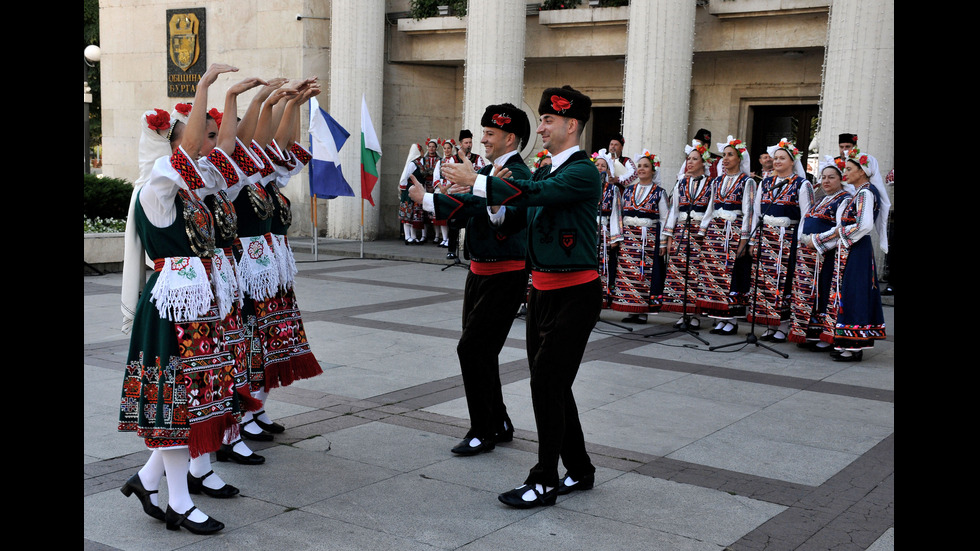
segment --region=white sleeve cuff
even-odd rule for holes
[[[487,179],[486,175],[477,175],[472,190],[473,195],[480,197],[486,198],[486,193]]]
[[[506,208],[502,207],[499,209],[497,213],[493,213],[490,206],[488,206],[487,211],[489,215],[490,223],[495,226],[501,225],[504,221],[506,212]]]
[[[423,198],[422,205],[423,210],[431,215],[434,215],[434,202],[433,193],[425,193]]]

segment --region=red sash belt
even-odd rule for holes
[[[583,284],[591,281],[599,277],[598,271],[594,269],[568,272],[543,272],[532,270],[532,284],[535,289],[540,290],[553,290]]]
[[[523,270],[525,266],[525,260],[504,260],[500,261],[486,262],[470,261],[470,271],[476,275],[487,276],[508,272]]]

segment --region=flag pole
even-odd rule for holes
[[[313,227],[313,246],[312,248],[314,257],[314,261],[318,261],[318,240],[317,217],[317,207],[316,194],[313,194],[312,197],[313,201],[311,207],[313,219],[312,223]]]

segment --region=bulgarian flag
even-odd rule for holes
[[[379,178],[378,163],[382,154],[379,140],[373,126],[367,107],[365,98],[362,94],[361,127],[361,197],[368,200],[373,207],[375,205],[371,196],[373,189]]]

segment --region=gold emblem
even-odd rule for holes
[[[198,59],[200,52],[200,46],[198,38],[200,23],[195,13],[177,13],[172,15],[169,24],[169,31],[170,35],[169,48],[170,57],[174,64],[182,70],[187,71]]]

